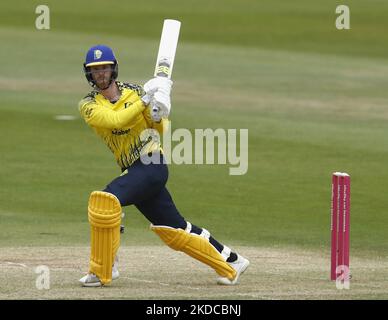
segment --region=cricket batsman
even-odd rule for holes
[[[101,191],[95,191],[90,194],[88,206],[88,218],[91,228],[91,243],[89,273],[80,279],[83,286],[93,287],[108,284],[119,277],[117,253],[120,243],[120,231],[122,207],[133,205],[151,222],[150,228],[172,249],[181,251],[213,268],[218,275],[217,284],[234,285],[249,265],[249,261],[226,246],[214,239],[208,231],[186,221],[177,209],[166,186],[168,175],[168,169],[165,163],[160,142],[155,136],[142,134],[148,129],[155,129],[161,134],[166,128],[171,107],[170,96],[172,85],[171,79],[155,77],[144,84],[144,88],[138,85],[117,81],[118,73],[118,63],[112,49],[103,45],[97,45],[88,49],[83,67],[85,76],[93,90],[79,102],[79,110],[84,120],[102,139],[112,152],[121,170],[121,175],[115,178]],[[143,161],[146,157],[159,160],[150,162]]]

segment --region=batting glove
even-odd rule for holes
[[[158,90],[162,90],[168,95],[170,95],[173,83],[170,79],[162,77],[156,77],[146,82],[144,86],[144,90],[147,92],[151,92],[151,91],[155,92]]]
[[[154,121],[159,122],[162,118],[166,118],[170,115],[171,105],[170,96],[165,93],[165,92],[158,90],[154,95],[152,100],[151,101],[151,116]]]

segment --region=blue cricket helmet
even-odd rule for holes
[[[91,86],[96,87],[96,84],[94,80],[90,71],[90,67],[94,66],[103,65],[112,65],[112,74],[111,79],[109,85],[117,78],[118,74],[118,64],[115,56],[113,51],[110,47],[103,45],[98,45],[91,47],[88,51],[86,55],[85,61],[83,65],[85,76],[87,80]]]
[[[114,54],[112,49],[110,47],[103,45],[97,45],[92,47],[87,51],[85,62],[85,67],[89,67],[94,66],[108,64],[113,64],[117,63],[117,61]]]

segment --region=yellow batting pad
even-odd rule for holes
[[[114,259],[120,244],[121,205],[117,197],[110,193],[99,191],[95,191],[90,194],[88,209],[88,216],[91,227],[91,246],[90,265],[89,272],[98,276],[102,284],[107,284],[111,282],[112,278],[112,266],[114,262]]]
[[[220,276],[233,280],[236,276],[236,272],[224,259],[221,255],[207,239],[199,235],[186,232],[185,230],[172,228],[165,226],[155,226],[151,225],[151,229],[170,247],[175,250],[181,251],[213,268]]]

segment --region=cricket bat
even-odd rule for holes
[[[171,79],[175,56],[179,35],[181,22],[177,20],[165,19],[164,22],[160,42],[156,63],[154,74],[155,77],[165,77]],[[154,109],[155,112],[159,110]]]

